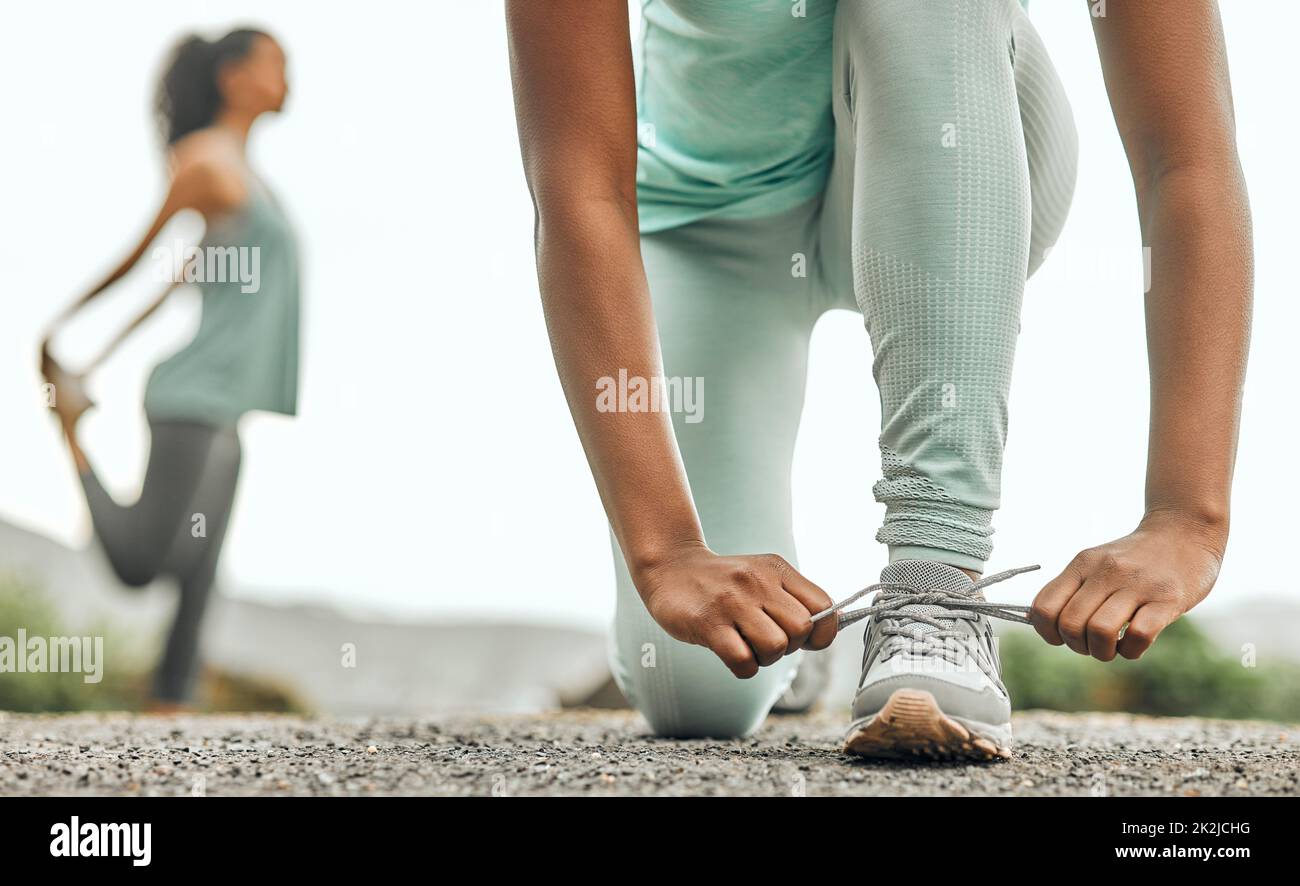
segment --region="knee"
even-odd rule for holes
[[[677,739],[735,739],[748,737],[760,727],[770,709],[770,705],[740,705],[720,706],[712,704],[694,704],[686,703],[668,711],[652,708],[644,708],[640,710],[657,737]]]
[[[792,681],[800,656],[794,654],[758,671],[754,678],[739,680],[710,649],[675,640],[654,623],[635,593],[620,556],[617,560],[619,603],[610,640],[608,662],[616,683],[632,706],[644,716],[655,735],[667,738],[738,738],[750,735],[761,726],[768,712]]]
[[[707,673],[678,667],[672,674],[645,675],[640,681],[624,687],[629,699],[647,721],[657,737],[682,739],[701,738],[730,739],[747,737],[759,728],[793,676],[794,663],[788,658],[770,667],[764,668],[750,680],[738,680],[718,662],[717,673],[711,667]]]
[[[158,577],[161,566],[160,562],[146,556],[134,555],[126,556],[122,555],[114,556],[110,554],[109,560],[114,572],[122,583],[128,587],[135,588],[141,588],[150,584]]]

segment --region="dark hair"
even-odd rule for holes
[[[221,109],[223,100],[217,82],[221,65],[246,58],[258,37],[269,36],[262,31],[249,28],[235,29],[214,42],[195,35],[184,39],[175,50],[159,83],[155,103],[155,110],[165,143],[170,146],[188,134],[210,125]]]

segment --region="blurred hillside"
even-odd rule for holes
[[[504,623],[455,624],[366,620],[321,606],[274,605],[223,595],[219,583],[204,630],[204,660],[207,667],[200,701],[209,708],[233,709],[244,703],[261,710],[297,709],[338,714],[461,712],[527,712],[556,707],[566,699],[586,697],[606,675],[604,638],[590,631]],[[14,637],[21,626],[29,636],[72,635],[104,636],[107,665],[102,683],[82,685],[80,675],[0,674],[0,707],[23,710],[128,707],[141,696],[175,604],[176,593],[164,580],[137,591],[122,587],[97,549],[74,550],[0,520],[0,636]]]
[[[277,606],[217,594],[205,632],[205,666],[198,700],[206,709],[361,713],[532,712],[574,703],[621,704],[608,676],[603,637],[592,632],[529,624],[389,623],[363,620],[320,606]],[[999,625],[1006,681],[1018,709],[1088,710],[1300,721],[1300,645],[1292,642],[1300,617],[1295,604],[1257,599],[1207,619],[1187,618],[1170,627],[1142,661],[1099,662],[1044,643],[1028,628]],[[176,596],[163,582],[139,592],[119,587],[97,550],[75,551],[0,521],[0,636],[14,637],[20,627],[30,636],[89,635],[104,637],[106,666],[102,682],[86,685],[79,674],[0,674],[0,710],[132,709],[144,702],[150,671]],[[832,707],[852,696],[861,655],[860,631],[851,631],[832,647],[833,681],[826,703]]]

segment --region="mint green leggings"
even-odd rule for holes
[[[791,466],[802,407],[811,330],[822,313],[837,308],[860,310],[871,338],[882,421],[879,448],[884,473],[873,494],[887,509],[878,537],[892,558],[923,558],[979,571],[988,557],[1007,425],[1007,402],[1024,285],[1062,229],[1074,186],[1077,143],[1068,101],[1038,35],[1017,0],[839,0],[834,29],[832,96],[836,137],[834,165],[822,198],[774,216],[755,219],[712,218],[642,238],[642,251],[659,327],[667,377],[703,378],[702,421],[674,412],[674,425],[707,542],[718,553],[776,553],[797,564],[791,517]],[[647,615],[616,545],[617,604],[610,656],[617,683],[658,735],[740,737],[756,729],[793,678],[801,654],[794,654],[741,682],[707,649],[673,640]]]

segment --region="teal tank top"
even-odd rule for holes
[[[641,232],[650,234],[707,217],[747,218],[780,213],[820,194],[829,175],[834,139],[832,112],[832,39],[836,0],[807,0],[797,5],[791,0],[641,0],[641,33],[634,50],[637,73],[638,149],[637,189]]]
[[[190,420],[222,426],[233,424],[246,412],[257,410],[293,415],[297,410],[299,361],[299,262],[297,242],[289,220],[266,186],[253,178],[244,207],[214,222],[201,244],[205,267],[202,279],[194,279],[201,293],[202,311],[199,329],[190,344],[155,367],[146,388],[144,407],[150,420]]]

